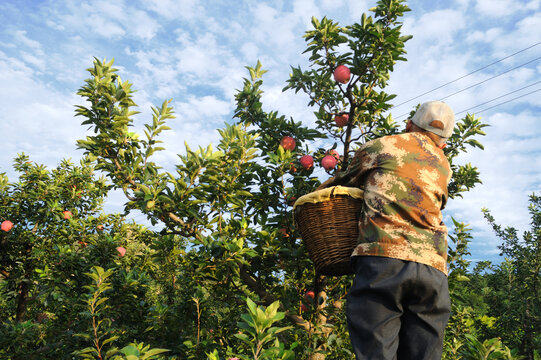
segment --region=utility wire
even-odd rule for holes
[[[522,64],[505,71],[496,75],[467,87],[463,89],[457,91],[440,99],[441,100],[443,100],[458,94],[465,91],[482,84],[494,79],[505,74],[529,64],[533,62],[538,61],[541,57],[538,57],[534,59]],[[407,112],[396,117],[395,119],[398,119],[404,116],[409,114],[409,112]]]
[[[510,102],[518,99],[529,95],[537,92],[541,91],[541,88],[535,90],[530,92],[514,98],[501,103],[495,105],[476,112],[476,114],[483,112],[496,107]]]
[[[399,104],[394,106],[394,108],[398,107],[418,98],[451,84],[469,76],[476,73],[489,67],[505,60],[527,50],[541,44],[541,41],[530,46],[520,50],[514,53],[496,61],[480,68],[469,73],[456,79],[446,83],[426,92],[414,97]]]
[[[541,83],[541,80],[513,91],[497,97],[482,103],[481,103],[469,108],[455,113],[455,115],[458,115],[462,113],[466,112],[470,110],[487,104],[494,101],[512,94],[520,91],[538,84]]]
[[[500,76],[510,72],[526,65],[541,59],[541,57],[538,57],[534,59],[501,73],[493,76],[480,82],[479,82],[468,87],[446,96],[439,100],[443,100],[453,96],[457,94],[467,90],[484,83]]]

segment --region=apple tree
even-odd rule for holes
[[[255,300],[255,304],[269,306],[279,300],[280,309],[293,328],[278,335],[284,342],[300,344],[296,351],[309,359],[350,357],[343,304],[352,277],[326,277],[316,273],[295,227],[291,211],[295,199],[316,189],[321,181],[314,173],[314,167],[334,150],[340,149],[342,154],[324,162],[328,175],[345,170],[356,147],[371,139],[398,132],[400,126],[389,113],[394,96],[383,92],[397,61],[405,61],[405,44],[409,37],[401,34],[401,18],[408,9],[404,1],[379,1],[370,16],[364,14],[359,23],[343,27],[327,18],[312,20],[313,29],[305,34],[310,61],[310,71],[295,67],[284,89],[308,95],[308,106],[314,108],[314,121],[297,122],[275,111],[265,111],[262,103],[263,71],[261,64],[248,68],[249,76],[237,93],[234,119],[219,131],[222,140],[215,147],[192,149],[187,145],[174,172],[166,172],[153,161],[152,154],[161,150],[159,134],[169,129],[165,123],[175,117],[169,99],[153,109],[152,121],[144,126],[144,136],[140,136],[133,130],[134,103],[132,85],[121,79],[112,62],[96,60],[89,70],[90,76],[78,92],[87,102],[77,107],[76,113],[95,133],[77,142],[79,147],[127,198],[126,210],[137,209],[143,212],[152,223],[164,226],[154,246],[168,248],[168,255],[155,260],[170,268],[163,283],[169,284],[159,296],[161,304],[155,311],[161,312],[160,337],[168,343],[159,345],[183,354],[186,358],[201,358],[203,353],[233,354],[239,343],[233,335],[247,297]],[[483,134],[481,121],[469,115],[458,122],[446,152],[455,173],[450,190],[450,196],[458,196],[479,183],[478,170],[470,164],[458,165],[455,158],[470,146],[482,147],[474,137]],[[185,325],[180,328],[174,325],[180,321]],[[316,140],[321,140],[323,145],[316,147]]]
[[[46,358],[63,358],[86,344],[82,337],[74,337],[75,333],[90,334],[92,330],[91,321],[86,316],[87,310],[84,299],[85,287],[91,282],[85,274],[94,266],[103,266],[115,272],[112,279],[117,291],[109,294],[111,309],[108,316],[117,318],[116,332],[123,335],[126,341],[131,341],[130,334],[144,332],[147,306],[132,299],[144,298],[150,281],[141,268],[149,269],[150,258],[148,247],[150,232],[141,226],[127,223],[121,215],[105,215],[102,210],[103,200],[109,189],[104,178],[98,178],[88,159],[83,159],[78,167],[66,159],[55,168],[50,169],[30,161],[28,156],[21,154],[14,160],[14,167],[18,174],[18,181],[12,182],[3,174],[0,179],[0,220],[3,224],[0,235],[0,356]]]

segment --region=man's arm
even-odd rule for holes
[[[353,186],[351,187],[359,186],[359,182],[360,178],[363,174],[362,160],[365,154],[360,148],[356,153],[351,163],[346,171],[337,173],[335,176],[330,178],[321,184],[316,190],[319,190],[334,186],[342,185],[343,186]]]

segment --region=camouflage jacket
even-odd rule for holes
[[[442,150],[427,136],[417,132],[413,132],[383,137],[369,142],[358,149],[347,172],[337,176],[337,180],[347,186],[357,186],[364,190],[364,202],[359,223],[360,233],[357,246],[352,255],[382,256],[427,264],[447,274],[447,229],[442,220],[441,210],[445,206],[448,194],[447,189],[451,176],[450,165]]]

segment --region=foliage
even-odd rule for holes
[[[117,335],[111,335],[112,330],[111,325],[113,319],[104,315],[109,308],[107,301],[110,299],[104,296],[107,291],[112,289],[112,286],[108,279],[113,273],[112,269],[106,270],[98,266],[94,266],[91,272],[85,274],[94,281],[89,285],[84,287],[89,291],[89,297],[86,299],[87,309],[82,315],[91,319],[91,336],[87,333],[75,334],[91,342],[92,346],[74,352],[74,354],[79,356],[84,359],[110,359],[117,360],[156,359],[157,355],[169,351],[165,349],[149,349],[148,345],[132,343],[119,350],[118,348],[109,346],[111,348],[105,352],[104,345],[111,344],[120,337]],[[116,355],[121,352],[124,355]]]
[[[497,289],[497,294],[491,294],[494,298],[494,305],[497,309],[498,319],[495,324],[496,331],[512,335],[506,339],[511,346],[521,349],[521,354],[526,355],[528,359],[534,359],[534,351],[541,349],[541,296],[541,198],[533,193],[530,197],[529,211],[531,216],[531,230],[525,231],[521,241],[518,236],[518,230],[510,226],[504,229],[497,224],[487,208],[483,210],[485,217],[494,230],[496,234],[503,242],[499,247],[505,260],[495,273],[493,281],[498,283],[502,286]]]
[[[314,190],[320,183],[312,168],[304,170],[298,159],[308,153],[318,161],[333,148],[342,150],[339,168],[327,172],[330,176],[346,168],[356,147],[374,138],[398,132],[399,125],[388,112],[394,95],[383,92],[396,62],[405,60],[405,44],[410,37],[402,35],[400,19],[408,9],[403,1],[379,1],[371,16],[363,15],[360,23],[342,27],[328,18],[312,19],[313,28],[305,33],[310,61],[309,70],[294,67],[284,90],[308,95],[308,106],[314,108],[314,127],[264,109],[262,101],[264,69],[260,63],[247,68],[249,75],[236,95],[234,119],[219,130],[221,141],[214,147],[191,149],[188,144],[173,173],[165,172],[151,156],[161,149],[159,136],[175,116],[169,100],[152,109],[152,119],[138,135],[133,127],[134,104],[132,85],[120,77],[112,62],[94,60],[90,75],[78,92],[86,102],[76,107],[76,114],[93,133],[76,143],[86,156],[78,168],[65,161],[53,172],[29,162],[23,155],[15,163],[21,175],[17,184],[0,177],[0,219],[16,224],[10,232],[0,232],[0,309],[0,356],[56,359],[72,357],[134,359],[138,358],[203,359],[237,358],[282,359],[343,359],[352,357],[343,305],[352,277],[330,278],[316,273],[295,228],[291,214],[293,200]],[[506,346],[519,350],[527,329],[535,330],[525,343],[536,345],[540,333],[528,319],[536,314],[537,300],[518,291],[519,281],[527,281],[533,295],[539,288],[531,267],[519,264],[519,258],[531,253],[520,247],[510,233],[502,232],[511,241],[505,245],[509,260],[500,266],[479,263],[473,273],[466,258],[471,237],[469,226],[453,219],[449,283],[453,300],[453,312],[446,338],[446,358],[468,358],[478,349],[514,355]],[[474,147],[483,148],[477,139],[486,125],[470,114],[459,121],[445,151],[454,172],[448,194],[457,198],[480,182],[478,170],[470,164],[458,165],[459,155]],[[127,200],[125,211],[140,210],[150,222],[164,228],[157,232],[127,222],[119,215],[101,214],[101,201],[110,188],[121,189]],[[331,79],[337,66],[346,64],[353,75],[346,85]],[[333,123],[335,114],[349,113],[349,124],[341,129]],[[286,151],[279,143],[284,136],[294,137],[298,147]],[[127,248],[126,256],[118,256],[117,246]],[[98,170],[109,180],[93,177]],[[62,218],[65,210],[71,211],[72,218]],[[532,232],[528,241],[538,238],[538,232]],[[520,332],[511,328],[521,322]]]

